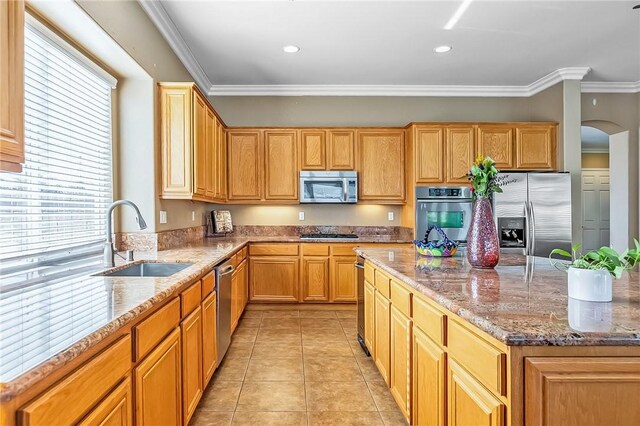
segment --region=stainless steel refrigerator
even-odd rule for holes
[[[536,256],[547,256],[555,248],[561,248],[569,251],[571,247],[572,236],[571,217],[571,181],[569,173],[507,173],[503,174],[508,182],[503,188],[503,193],[494,194],[494,214],[500,241],[501,252],[513,252]]]

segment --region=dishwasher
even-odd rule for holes
[[[215,267],[216,283],[216,292],[217,304],[216,309],[217,320],[216,341],[217,347],[218,365],[220,364],[226,353],[230,344],[231,336],[231,275],[234,271],[234,267],[231,260],[227,259]]]

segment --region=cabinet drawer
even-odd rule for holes
[[[355,245],[347,244],[342,244],[338,245],[332,245],[331,248],[331,254],[335,256],[356,256],[354,249],[356,247]]]
[[[412,307],[412,295],[409,289],[404,285],[392,279],[390,285],[390,298],[393,306],[394,306],[401,312],[408,317],[411,317]]]
[[[329,244],[302,244],[301,247],[303,256],[329,256]]]
[[[449,321],[448,342],[449,354],[489,389],[501,395],[506,395],[506,354],[493,346],[471,331],[454,321]]]
[[[298,256],[298,244],[252,244],[249,249],[249,254],[252,256],[274,255],[289,256]]]
[[[375,279],[374,280],[375,271],[374,267],[368,262],[365,262],[364,268],[364,272],[365,280],[366,280],[372,284],[374,283]]]
[[[202,289],[201,281],[197,281],[196,283],[192,285],[181,293],[180,297],[181,303],[181,316],[184,317],[194,310],[198,305],[199,307],[202,297]]]
[[[77,426],[127,426],[133,424],[132,409],[132,392],[131,379],[127,377],[123,382],[106,397],[102,401],[99,405],[92,410]]]
[[[422,298],[424,296],[416,295],[414,292],[413,301],[413,320],[416,327],[418,327],[433,340],[441,346],[446,346],[447,342],[446,333],[447,327],[447,319],[445,314],[432,306]]]
[[[215,272],[213,271],[205,275],[202,279],[202,299],[205,299],[215,288]]]
[[[165,306],[142,322],[134,328],[135,344],[135,355],[136,361],[140,360],[147,354],[172,330],[177,327],[180,321],[180,302],[179,298],[175,298]]]
[[[129,373],[131,366],[131,335],[127,335],[83,365],[69,376],[19,411],[20,424],[27,426],[59,424],[74,424],[93,406],[99,401],[123,378]]]
[[[380,271],[376,269],[374,275],[374,285],[378,291],[388,299],[390,298],[390,282],[391,280],[389,276]]]

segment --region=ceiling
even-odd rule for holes
[[[472,1],[454,28],[448,31],[443,28],[462,2],[458,1],[256,1],[165,1],[141,3],[201,85],[210,85],[210,91],[221,92],[242,89],[287,86],[320,90],[324,87],[362,87],[364,91],[381,87],[501,87],[530,88],[542,79],[562,80],[559,69],[578,67],[590,67],[585,82],[626,83],[627,91],[637,92],[640,88],[640,10],[631,10],[639,1]],[[454,48],[448,53],[437,55],[432,50],[438,45],[449,45]],[[289,44],[300,46],[300,53],[284,54],[282,47]],[[573,78],[580,79],[588,69],[584,69]]]

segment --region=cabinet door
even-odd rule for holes
[[[417,128],[414,134],[415,142],[415,171],[416,183],[420,184],[433,183],[444,183],[444,129],[440,127],[428,128]]]
[[[180,330],[176,329],[135,368],[135,413],[137,426],[154,426],[162,424],[172,424],[177,425],[182,424],[182,386],[181,365]]]
[[[381,202],[405,202],[405,166],[404,162],[405,156],[404,131],[382,131],[364,131],[358,132],[358,144],[359,160],[358,164],[359,178],[359,199],[364,200],[375,200]]]
[[[556,170],[556,164],[557,146],[556,137],[557,127],[552,125],[538,125],[534,126],[520,126],[516,128],[516,166],[518,169],[531,170]]]
[[[640,357],[543,357],[525,358],[524,375],[525,423],[532,426],[545,425],[590,426],[609,425],[640,425]]]
[[[207,188],[207,178],[206,174],[207,156],[207,106],[205,101],[198,92],[194,92],[193,103],[193,139],[194,154],[193,159],[194,175],[194,194],[200,198],[205,197]]]
[[[373,360],[375,361],[375,293],[376,291],[374,285],[369,282],[370,281],[365,280],[364,287],[364,328],[365,326],[364,337],[365,344],[369,350]]]
[[[304,130],[300,132],[301,150],[301,170],[325,170],[327,165],[326,162],[326,132],[322,130]]]
[[[500,426],[506,424],[505,413],[505,404],[497,398],[489,391],[480,384],[476,379],[454,361],[449,358],[448,383],[448,408],[449,424],[453,426],[466,426],[470,425],[487,426]]]
[[[225,130],[221,122],[218,127],[217,150],[218,154],[217,172],[217,199],[224,202],[227,198],[227,139]]]
[[[514,148],[513,128],[509,126],[493,126],[479,125],[476,134],[476,142],[477,144],[476,153],[491,157],[496,163],[496,168],[505,170],[514,169]]]
[[[193,93],[192,88],[183,86],[175,87],[162,85],[160,89],[160,109],[162,164],[162,198],[171,198],[188,199],[192,198],[193,170],[192,159],[193,155],[192,138],[192,102]]]
[[[124,381],[106,396],[78,425],[81,426],[128,426],[133,424],[132,411],[132,395],[131,380],[127,377]]]
[[[240,269],[241,277],[239,283],[241,290],[241,298],[240,311],[239,316],[241,317],[244,310],[248,302],[248,263],[244,259],[240,265]]]
[[[355,163],[355,132],[351,130],[330,130],[328,133],[328,170],[353,170],[356,168]]]
[[[299,290],[298,286],[299,276],[299,261],[297,257],[255,257],[250,259],[250,301],[298,302],[299,297]]]
[[[460,183],[465,184],[469,182],[466,176],[474,160],[474,133],[472,125],[464,127],[450,127],[446,129],[446,142],[445,140],[446,150],[445,154],[446,162],[445,170],[446,178],[446,183]]]
[[[412,424],[428,426],[444,426],[446,422],[446,354],[443,349],[431,340],[419,327],[415,326],[413,330],[413,349],[412,354],[413,360],[412,367],[413,371],[412,392]]]
[[[259,131],[244,131],[235,130],[227,132],[228,138],[228,200],[261,200],[262,173],[261,136]]]
[[[203,300],[202,305],[202,358],[203,388],[205,388],[211,379],[216,368],[217,357],[216,334],[217,325],[216,308],[216,294],[215,291]]]
[[[374,334],[375,344],[375,363],[386,383],[390,386],[391,370],[390,327],[390,315],[391,303],[380,291],[375,291],[375,330]]]
[[[302,301],[329,301],[329,257],[307,257],[302,259]]]
[[[391,309],[390,342],[391,340],[391,363],[390,386],[391,393],[405,417],[409,422],[411,414],[411,354],[412,346],[411,342],[412,330],[413,325],[412,320],[399,310],[396,306],[392,304]]]
[[[297,145],[297,133],[294,129],[290,131],[265,131],[265,200],[298,200],[298,168]]]
[[[336,302],[353,302],[357,301],[357,286],[355,269],[354,265],[356,261],[356,258],[352,256],[333,256],[331,259],[331,301]]]
[[[183,404],[183,424],[187,425],[197,406],[203,392],[202,377],[203,379],[202,364],[202,333],[201,308],[199,307],[184,319],[181,325],[182,351],[182,382]]]
[[[0,171],[21,172],[24,159],[24,0],[19,0],[0,2],[0,92],[3,96],[0,96]]]
[[[216,199],[217,195],[217,166],[218,162],[217,157],[218,154],[217,147],[218,127],[217,118],[211,109],[207,108],[206,113],[206,160],[201,163],[205,169],[206,181],[206,188],[205,195],[208,200]]]
[[[238,268],[232,273],[231,284],[231,333],[233,333],[238,325],[240,300],[240,290],[239,279],[241,278],[238,273]]]

